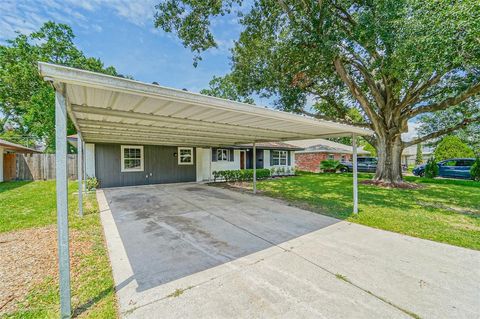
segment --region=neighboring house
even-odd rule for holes
[[[402,164],[406,167],[410,165],[415,165],[417,150],[417,145],[413,145],[404,149],[402,153],[401,160]],[[422,153],[423,163],[425,163],[433,154],[434,149],[422,145]]]
[[[12,179],[16,176],[15,153],[40,153],[39,151],[17,144],[13,143],[0,139],[0,182],[7,181]]]
[[[95,143],[85,143],[85,164],[87,177],[95,177],[99,180],[101,187],[111,187],[135,185],[178,182],[205,181],[213,179],[213,171],[228,170],[249,169],[253,168],[253,148],[251,144],[237,145],[218,148],[183,147],[152,145],[132,145]],[[256,143],[256,169],[278,167],[282,167],[291,169],[295,168],[295,157],[294,152],[302,148],[285,143]],[[70,135],[67,140],[76,147],[77,137]],[[162,162],[162,167],[156,164]]]
[[[312,140],[289,141],[288,143],[304,149],[295,152],[295,157],[296,169],[304,171],[317,172],[321,171],[319,167],[321,162],[328,159],[347,162],[352,160],[353,148],[347,145],[323,139],[310,139]],[[371,154],[360,147],[358,149],[358,156],[364,156]]]

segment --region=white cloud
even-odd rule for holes
[[[0,41],[14,37],[16,32],[28,34],[37,29],[46,21],[51,20],[59,22],[77,25],[82,28],[88,29],[90,28],[99,33],[102,29],[98,24],[89,22],[85,14],[94,11],[107,10],[133,24],[140,26],[152,24],[155,10],[154,7],[158,2],[158,0],[137,0],[133,1],[129,0],[43,0],[33,3],[29,0],[2,0],[0,4]]]

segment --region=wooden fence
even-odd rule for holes
[[[13,180],[42,180],[55,179],[55,154],[4,154],[4,181]],[[68,179],[77,179],[77,154],[68,154],[67,157]]]

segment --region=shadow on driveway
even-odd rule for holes
[[[134,278],[138,285],[137,291],[143,291],[243,257],[329,226],[340,221],[332,218],[308,212],[263,198],[197,184],[171,184],[134,187],[105,189],[104,192],[131,266]]]

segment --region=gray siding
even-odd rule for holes
[[[196,158],[193,165],[178,165],[178,157],[173,155],[178,152],[177,147],[167,146],[144,145],[144,172],[121,172],[121,144],[95,144],[95,162],[96,176],[100,182],[100,187],[111,187],[141,185],[152,184],[196,181]],[[194,150],[194,156],[196,156],[195,148]]]

